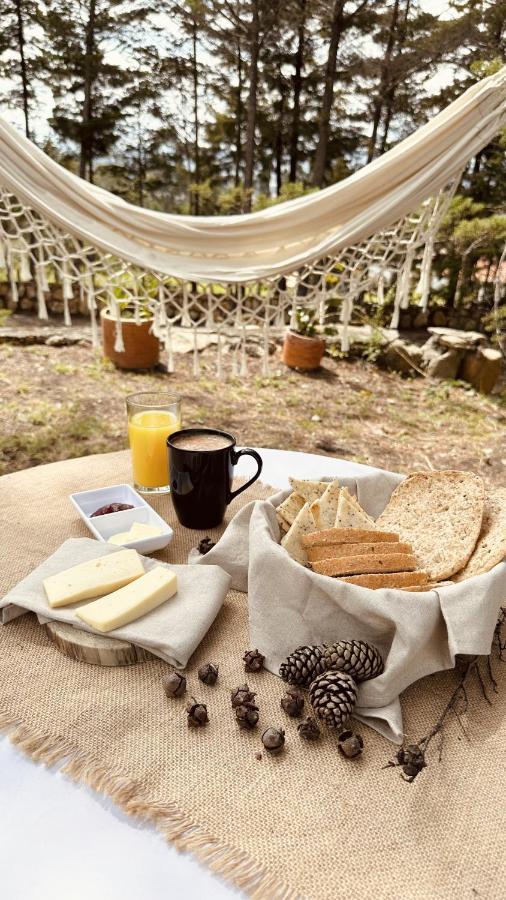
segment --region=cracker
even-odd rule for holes
[[[428,574],[431,581],[441,581],[462,569],[473,552],[482,524],[484,497],[484,488],[482,479],[472,473],[455,471],[416,473],[407,477],[394,491],[385,509],[376,521],[379,527],[397,531],[402,541],[411,543],[419,564]]]
[[[488,572],[497,564],[506,558],[506,488],[497,488],[492,495],[486,495],[485,501],[482,527],[474,550],[465,567],[458,572],[455,578],[457,582]]]
[[[389,573],[414,571],[417,566],[416,558],[411,554],[384,553],[378,554],[341,557],[312,562],[310,567],[317,573],[336,577],[356,574]]]
[[[307,554],[302,542],[303,535],[307,535],[315,528],[314,523],[309,511],[309,503],[306,503],[299,512],[286,535],[281,539],[281,544],[287,551],[291,557],[299,562],[304,566],[307,562]]]
[[[286,533],[289,529],[291,525],[276,509],[276,516],[281,530]]]
[[[421,571],[414,571],[412,572],[399,572],[391,574],[372,574],[356,575],[348,577],[344,577],[339,580],[371,589],[386,588],[396,588],[403,589],[407,586],[427,585],[428,577],[426,573]]]
[[[320,498],[325,492],[329,485],[328,481],[325,482],[309,480],[303,480],[290,477],[289,482],[294,492],[302,496],[305,502],[311,503]]]
[[[305,535],[302,540],[304,547],[317,546],[323,546],[329,544],[351,543],[374,542],[399,542],[399,536],[397,533],[382,531],[367,530],[347,528],[343,528],[332,528]]]
[[[371,543],[363,542],[365,543],[353,543],[329,544],[307,548],[307,555],[310,562],[339,557],[383,553],[388,547],[388,553],[403,553],[412,554],[412,548],[408,543],[394,542],[390,542],[385,545],[385,542]]]
[[[335,523],[341,489],[338,482],[334,481],[329,483],[327,488],[321,498],[313,502],[310,507],[310,511],[316,526],[319,530],[333,527]]]
[[[298,513],[303,506],[305,502],[304,498],[293,491],[276,509],[279,520],[279,515],[287,522],[289,526],[293,523]]]
[[[362,508],[354,496],[349,494],[347,488],[342,488],[339,497],[334,525],[340,528],[352,528],[372,530],[378,529],[375,522]]]

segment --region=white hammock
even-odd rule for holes
[[[389,152],[346,179],[326,189],[249,215],[201,217],[171,215],[136,207],[65,170],[0,118],[0,241],[14,296],[19,282],[36,277],[40,317],[47,317],[44,294],[52,277],[62,282],[66,323],[70,321],[68,304],[76,286],[87,299],[97,340],[95,314],[98,299],[105,300],[116,315],[118,300],[126,299],[136,307],[147,302],[156,314],[156,332],[165,339],[170,358],[170,330],[173,325],[238,334],[244,342],[248,328],[261,328],[267,347],[269,332],[283,327],[302,300],[322,310],[329,295],[341,299],[342,347],[348,349],[347,329],[356,296],[372,286],[382,296],[384,283],[397,279],[393,328],[398,324],[399,311],[409,300],[412,270],[417,259],[423,254],[419,286],[422,307],[427,307],[434,236],[467,162],[495,136],[506,119],[506,68],[476,84],[436,117]],[[244,369],[244,345],[232,367]],[[117,348],[121,349],[121,328],[117,328]],[[293,278],[279,282],[280,276],[292,273]]]

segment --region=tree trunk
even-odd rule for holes
[[[81,178],[86,178],[86,172],[88,169],[88,180],[93,182],[93,169],[94,137],[92,125],[93,93],[93,85],[95,78],[93,54],[94,55],[96,8],[96,0],[90,0],[88,20],[86,25],[85,40],[84,75],[84,96],[81,129],[81,138],[79,172]]]
[[[394,110],[394,105],[396,92],[398,85],[398,81],[390,77],[387,91],[386,104],[385,103],[386,110],[384,120],[383,132],[380,144],[380,155],[385,152],[387,145],[388,134]],[[399,27],[397,37],[397,52],[396,57],[399,58],[406,40],[408,22],[412,0],[406,0],[406,4],[402,21]]]
[[[302,91],[305,44],[306,0],[298,0],[299,10],[299,18],[297,30],[297,47],[294,62],[293,93],[293,101],[292,118],[290,140],[290,160],[289,181],[294,183],[297,179],[298,157],[298,148],[300,125],[300,100]]]
[[[345,0],[335,0],[332,14],[331,33],[325,73],[324,92],[319,123],[319,135],[313,170],[312,182],[314,186],[323,187],[324,179],[327,162],[327,158],[331,111],[333,102],[337,55],[344,24],[343,15]]]
[[[282,89],[280,100],[280,108],[276,132],[275,145],[275,167],[276,189],[276,195],[279,196],[281,192],[282,183],[282,179],[283,143],[283,125],[285,110],[285,94]],[[283,77],[280,71],[280,79]]]
[[[255,137],[257,109],[258,63],[260,44],[259,0],[252,0],[252,16],[249,30],[250,34],[249,90],[247,104],[247,124],[245,146],[245,163],[244,186],[247,191],[251,191],[253,184],[253,180],[255,157]],[[246,212],[251,208],[251,196],[246,201]]]
[[[192,18],[192,67],[193,101],[194,133],[194,144],[193,149],[194,161],[194,179],[196,184],[199,184],[201,175],[200,170],[199,126],[198,93],[198,70],[197,51],[198,29],[196,18]],[[198,215],[200,211],[199,196],[198,190],[194,194],[194,214]]]
[[[240,173],[242,158],[242,136],[243,114],[243,103],[242,99],[243,79],[242,58],[240,41],[238,39],[237,46],[237,74],[238,80],[235,125],[235,166],[234,183],[237,188],[240,183]]]
[[[25,53],[25,45],[22,0],[15,0],[17,23],[17,37],[18,49],[20,60],[20,66],[22,95],[23,109],[25,124],[25,131],[26,137],[30,139],[29,110],[29,93],[27,67]]]
[[[387,42],[384,59],[381,68],[380,84],[373,108],[373,127],[370,139],[368,145],[368,153],[367,162],[370,162],[374,157],[376,149],[377,136],[380,122],[383,111],[384,98],[388,89],[388,85],[390,76],[390,67],[396,36],[399,11],[400,0],[395,0],[390,23]]]

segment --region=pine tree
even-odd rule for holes
[[[22,108],[25,134],[28,138],[32,137],[30,119],[36,95],[38,68],[40,61],[40,53],[34,41],[34,32],[40,20],[40,8],[38,0],[0,0],[0,76],[12,83],[12,89],[5,93],[8,104]]]

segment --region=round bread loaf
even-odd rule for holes
[[[410,543],[420,568],[428,574],[430,581],[441,581],[460,571],[466,564],[474,550],[482,525],[484,505],[484,486],[481,478],[471,473],[456,471],[431,471],[411,474],[395,489],[385,509],[375,523],[382,529],[398,532],[401,541]]]

